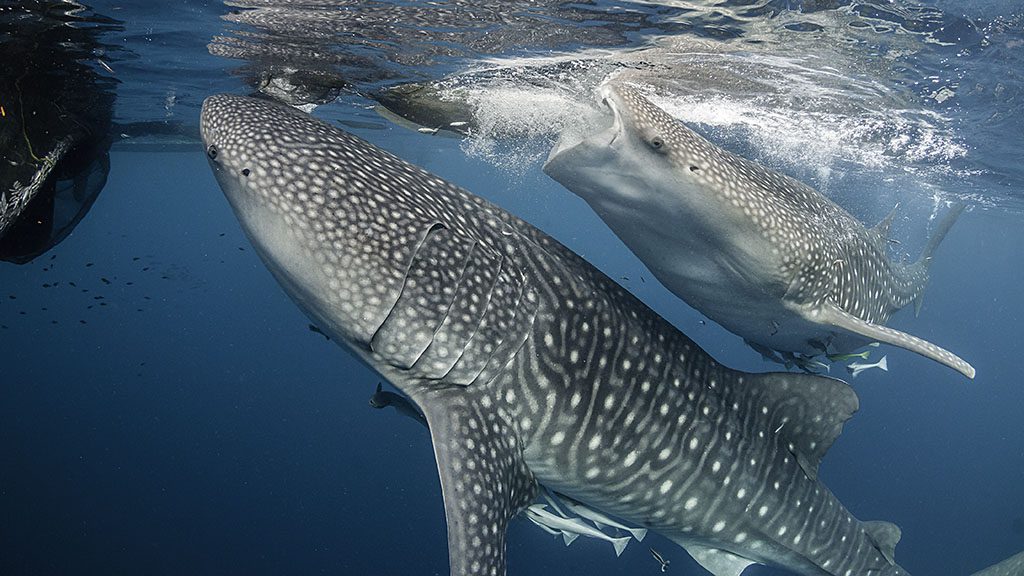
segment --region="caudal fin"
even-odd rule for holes
[[[1024,573],[1024,551],[997,564],[975,573],[971,576],[1018,576]]]
[[[887,362],[887,356],[884,356],[878,361],[877,366],[878,368],[884,371],[888,371]]]
[[[927,266],[929,265],[934,252],[945,236],[955,223],[965,208],[964,203],[956,203],[941,221],[933,232],[917,263]]]
[[[929,268],[933,257],[934,252],[962,213],[965,207],[964,203],[957,203],[952,208],[940,222],[933,232],[918,261],[913,264],[914,267],[926,269]],[[914,307],[915,317],[919,315],[923,304],[924,291],[920,290],[914,300]]]
[[[611,541],[614,548],[617,557],[621,555],[624,550],[629,542],[631,538],[629,537],[623,537],[619,538],[612,538]]]

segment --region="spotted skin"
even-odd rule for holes
[[[875,340],[912,350],[974,378],[974,368],[956,355],[922,339],[884,326],[894,312],[922,297],[932,253],[963,209],[957,206],[937,228],[920,261],[909,266],[891,260],[887,254],[888,219],[875,229],[868,229],[839,206],[805,184],[723,150],[679,122],[627,84],[609,83],[600,89],[604,101],[612,111],[613,125],[579,142],[564,141],[553,150],[543,170],[585,200],[671,291],[745,340],[773,350],[811,355],[851,352]]]
[[[857,406],[855,393],[841,381],[811,375],[742,373],[719,365],[693,342],[604,275],[547,235],[495,206],[349,134],[286,107],[243,97],[214,95],[204,103],[200,128],[213,171],[250,241],[285,290],[319,326],[412,399],[428,419],[445,502],[452,575],[503,575],[506,522],[535,500],[539,482],[590,507],[657,530],[681,544],[716,576],[733,576],[752,562],[779,565],[801,575],[907,574],[890,560],[895,526],[857,521],[817,479],[817,464]]]

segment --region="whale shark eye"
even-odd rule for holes
[[[650,147],[656,151],[662,151],[664,148],[664,142],[660,136],[655,136],[650,139],[648,143],[649,143]]]
[[[207,152],[210,159],[216,159],[218,152],[218,151],[215,145],[210,145]]]

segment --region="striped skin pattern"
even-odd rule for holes
[[[909,266],[889,259],[887,246],[888,218],[876,229],[868,229],[839,206],[806,184],[733,154],[708,141],[625,84],[609,83],[601,87],[601,95],[612,113],[613,125],[578,142],[565,141],[553,150],[543,170],[587,202],[671,292],[745,340],[773,350],[811,355],[848,353],[875,340],[892,344],[931,358],[973,378],[974,368],[956,355],[922,339],[884,326],[893,313],[912,302],[920,302],[927,280],[932,253],[963,210],[958,206],[938,225],[920,260]]]
[[[817,465],[858,405],[854,392],[841,381],[805,374],[748,374],[722,367],[685,336],[610,279],[550,237],[499,208],[364,141],[295,110],[264,101],[222,94],[205,100],[200,124],[211,167],[243,228],[270,271],[314,323],[411,398],[427,417],[438,466],[448,525],[451,575],[505,575],[505,534],[508,521],[535,500],[540,483],[596,509],[657,530],[681,544],[715,576],[735,576],[752,563],[774,564],[804,575],[906,575],[891,559],[900,532],[892,524],[857,521],[817,479]]]

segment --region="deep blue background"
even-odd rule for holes
[[[51,254],[28,266],[0,265],[0,574],[448,574],[444,515],[429,438],[422,428],[390,411],[374,411],[366,403],[378,379],[333,343],[307,329],[307,321],[281,291],[246,242],[199,149],[185,153],[115,151],[109,183],[88,218]],[[886,347],[891,372],[869,371],[853,382],[862,406],[824,462],[822,478],[858,518],[892,520],[905,531],[896,558],[916,575],[963,575],[1024,549],[1024,393],[1020,375],[1024,229],[1020,213],[975,207],[963,216],[938,252],[922,315],[903,312],[891,323],[961,353],[979,369],[973,383],[921,357]],[[391,127],[360,108],[349,114],[382,127],[357,133],[493,201],[556,236],[630,289],[722,361],[740,369],[769,370],[739,339],[708,322],[663,290],[582,202],[533,169],[513,174],[463,154],[457,142]],[[682,550],[654,534],[616,560],[608,544],[581,539],[568,549],[524,521],[516,519],[509,534],[510,574],[656,574],[658,567],[647,551],[649,543],[673,561],[673,574],[700,574]],[[179,20],[151,32],[165,49],[118,67],[119,73],[160,81],[159,67],[183,61],[209,72],[190,78],[193,88],[177,92],[179,102],[196,105],[206,93],[237,88],[201,51],[204,40],[220,26],[208,17],[222,8],[181,10]],[[923,234],[927,210],[911,206],[901,224]],[[752,567],[751,574],[781,573]]]

